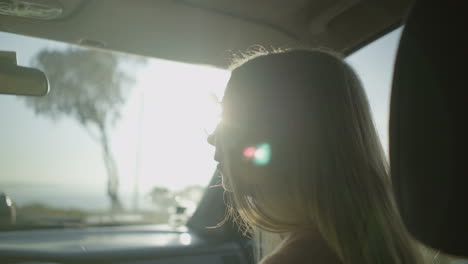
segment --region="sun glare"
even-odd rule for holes
[[[221,99],[227,82],[230,75],[229,71],[203,66],[192,65],[160,60],[153,60],[139,74],[137,78],[137,87],[127,105],[127,109],[113,141],[120,154],[117,161],[122,172],[128,175],[137,175],[137,177],[122,177],[121,188],[132,189],[136,182],[141,193],[145,193],[150,188],[156,185],[177,189],[193,184],[206,185],[211,177],[215,167],[213,159],[214,149],[206,141],[207,134],[213,131],[220,119],[220,105],[213,98]]]
[[[149,197],[150,190],[156,187],[168,189],[172,195],[180,196],[177,202],[190,210],[196,206],[183,200],[185,196],[180,193],[184,188],[207,186],[215,170],[214,148],[207,143],[207,134],[213,131],[220,119],[220,106],[217,102],[222,98],[226,84],[230,76],[230,71],[205,66],[193,65],[157,59],[148,59],[146,64],[133,64],[134,57],[127,62],[127,56],[123,55],[118,57],[123,71],[128,71],[129,77],[135,77],[135,82],[128,82],[128,92],[123,99],[124,103],[118,110],[119,116],[109,129],[109,146],[117,167],[115,171],[118,179],[118,195],[125,208],[155,208]],[[1,180],[2,190],[8,192],[17,204],[37,202],[60,207],[95,208],[107,208],[108,197],[106,196],[108,176],[103,160],[101,143],[92,137],[94,127],[85,127],[72,115],[68,114],[54,121],[46,115],[38,115],[18,97],[3,96],[0,105],[6,114],[0,117],[4,126],[4,146],[0,151],[6,158],[2,162],[9,186],[5,188],[5,180]],[[27,66],[44,49],[57,51],[72,50],[76,48],[67,44],[5,33],[0,33],[0,48],[17,52],[19,64]],[[59,84],[50,89],[63,89]],[[71,69],[81,63],[67,65]],[[24,167],[17,164],[29,164]]]

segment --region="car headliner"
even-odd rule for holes
[[[258,44],[267,47],[327,47],[342,53],[348,54],[401,24],[411,0],[260,0],[253,1],[243,0],[131,0],[101,0],[97,1],[85,0],[30,0],[26,2],[39,2],[62,7],[63,12],[53,20],[46,20],[0,15],[0,31],[26,35],[147,56],[198,64],[207,64],[223,68],[227,67],[233,52],[243,51]]]

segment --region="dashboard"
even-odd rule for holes
[[[66,229],[58,229],[27,231],[0,232],[0,263],[11,264],[40,264],[91,263],[140,264],[150,264],[155,263],[168,264],[191,263],[219,264],[248,263],[240,244],[234,241],[226,241],[203,238],[191,232],[162,231],[155,226],[124,226],[120,227],[97,227]]]

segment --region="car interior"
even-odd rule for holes
[[[464,187],[466,182],[462,167],[462,152],[466,145],[466,140],[462,136],[465,130],[463,121],[467,114],[460,100],[467,94],[463,87],[463,62],[466,57],[466,53],[459,53],[467,44],[466,39],[458,36],[467,21],[458,10],[448,3],[440,5],[434,1],[422,1],[416,3],[406,21],[396,60],[392,91],[390,122],[390,159],[394,188],[401,215],[408,229],[415,238],[431,247],[456,256],[467,256],[466,226],[467,214],[463,209],[466,199]],[[437,15],[438,21],[430,21],[426,18]]]
[[[72,57],[75,61],[90,53],[91,58],[102,58],[92,62],[101,63],[104,60],[113,62],[116,57],[99,54],[116,54],[129,62],[115,71],[138,72],[139,68],[160,63],[162,68],[203,66],[224,73],[215,86],[225,85],[229,73],[226,71],[234,57],[243,52],[270,48],[328,48],[342,54],[353,67],[365,49],[387,38],[395,39],[394,52],[387,45],[370,54],[378,66],[381,54],[392,58],[385,62],[385,74],[389,75],[388,104],[381,104],[386,111],[376,125],[382,124],[381,141],[387,144],[395,196],[402,218],[411,236],[436,253],[431,263],[468,263],[468,215],[464,209],[466,203],[466,180],[463,165],[464,150],[466,149],[463,102],[467,92],[463,89],[467,42],[462,36],[467,23],[462,8],[455,1],[414,1],[414,0],[291,0],[292,1],[161,0],[0,0],[0,99],[17,100],[36,111],[30,117],[42,118],[52,101],[43,101],[61,87],[54,85],[61,75],[47,67],[47,57],[71,55],[55,66],[67,70]],[[145,214],[153,216],[164,210],[164,221],[173,225],[156,225],[154,220],[136,221],[136,197],[132,213],[119,217],[94,213],[86,218],[100,221],[88,223],[65,221],[85,214],[69,206],[64,209],[23,202],[15,192],[20,186],[16,180],[23,167],[34,168],[35,164],[9,158],[16,155],[10,151],[0,152],[0,264],[88,263],[149,264],[149,263],[254,263],[253,242],[230,220],[223,223],[226,209],[220,177],[215,171],[205,175],[201,184],[204,187],[179,190],[177,196],[169,198],[167,189],[153,188],[149,196],[155,204]],[[117,165],[108,152],[105,129],[99,129],[100,119],[80,116],[71,105],[71,99],[62,105],[53,106],[78,116],[73,126],[95,125],[90,134],[98,134],[98,146],[89,151],[103,152],[105,164],[97,174],[104,175],[121,168],[119,161],[127,158],[116,156]],[[153,95],[150,91],[135,97],[135,121],[131,126],[139,126],[133,137],[144,135],[145,123],[141,113],[152,107],[146,100]],[[27,39],[43,43],[42,57],[37,56],[31,65],[20,61]],[[103,105],[103,112],[111,112],[119,105],[114,102],[108,104],[92,91],[101,87],[81,79],[73,83],[90,87],[91,101]],[[34,212],[33,219],[47,214],[62,217],[58,222],[33,223],[22,220],[25,211]],[[19,136],[14,140],[5,134],[0,137],[0,149],[17,149],[20,143],[32,140]],[[105,185],[113,212],[123,205],[116,199],[115,184],[111,179]],[[8,108],[7,100],[1,114],[13,124],[23,117]],[[47,187],[48,193],[71,192],[79,186]],[[198,190],[197,202],[183,203],[177,198]],[[34,177],[28,193],[35,202],[34,193],[42,176]],[[185,166],[176,162],[173,164],[159,156],[155,163],[166,164],[168,168]],[[82,72],[106,80],[105,71],[92,70]],[[193,82],[189,77],[168,76],[168,82],[188,78],[183,84],[186,86]],[[197,97],[189,88],[174,98]],[[146,152],[139,151],[140,140],[133,141],[137,160]],[[202,76],[201,83],[192,87],[202,89],[212,72]],[[27,135],[36,133],[35,122],[27,128],[22,127]],[[67,157],[53,157],[56,167]],[[368,76],[357,70],[366,86]],[[134,193],[147,187],[135,185]],[[71,137],[63,142],[82,142]],[[4,134],[10,123],[2,123]],[[115,102],[131,95],[124,93]],[[72,93],[72,97],[81,97],[79,92]],[[64,45],[53,52],[54,45]],[[369,67],[369,59],[361,62]],[[24,147],[35,148],[33,142]],[[162,130],[156,123],[154,131]],[[23,135],[12,130],[11,134]],[[4,47],[2,43],[14,43]],[[185,181],[185,177],[173,181]]]

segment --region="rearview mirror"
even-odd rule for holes
[[[17,64],[15,52],[6,52],[0,51],[0,94],[26,95],[35,96],[42,96],[47,94],[49,90],[49,84],[46,75],[41,71],[37,69],[18,66]]]

